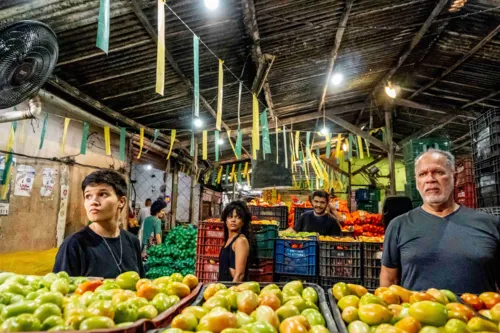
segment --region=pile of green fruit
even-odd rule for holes
[[[198,284],[198,279],[192,275],[183,276],[177,273],[169,277],[162,277],[153,281],[146,279],[141,279],[136,272],[126,272],[113,279],[104,280],[81,278],[70,278],[66,272],[60,272],[56,274],[50,273],[43,277],[18,275],[11,273],[0,273],[0,332],[66,331],[71,330],[89,330],[129,326],[139,319],[152,319],[162,312],[167,310],[189,294]]]
[[[152,279],[162,276],[168,276],[176,272],[183,275],[194,274],[195,270],[196,254],[196,249],[197,231],[192,225],[187,226],[178,226],[172,229],[168,234],[164,242],[158,246],[154,246],[148,249],[148,259],[146,263],[148,270],[146,276]]]
[[[228,288],[224,285],[219,283],[208,285],[203,294],[204,303],[185,308],[182,312],[174,318],[169,329],[162,333],[181,333],[193,331],[201,333],[329,333],[325,319],[318,309],[318,295],[315,289],[311,287],[304,288],[300,281],[294,281],[285,285],[281,291],[277,285],[273,284],[266,286],[262,290],[257,282],[249,282]]]
[[[457,296],[448,290],[440,290],[432,288],[424,292],[414,292],[396,285],[378,288],[373,295],[362,286],[337,282],[332,288],[332,292],[338,303],[342,318],[349,333],[459,333],[482,332],[499,332],[498,323],[477,315],[472,308],[458,302]]]

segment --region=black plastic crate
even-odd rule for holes
[[[483,208],[477,208],[476,210],[484,212],[492,215],[499,216],[500,216],[500,207],[487,207]]]
[[[299,280],[306,283],[312,283],[319,284],[319,280],[318,276],[313,275],[311,276],[300,275],[280,274],[275,274],[275,275],[277,282],[290,282]]]
[[[491,207],[495,207],[500,206],[500,194],[496,193],[491,193],[491,195],[480,195],[480,190],[481,189],[477,188],[477,206],[480,208]]]
[[[500,157],[494,157],[484,161],[478,161],[474,163],[474,171],[475,177],[479,177],[484,174],[496,173],[500,173]]]
[[[500,156],[500,132],[495,132],[480,140],[474,140],[474,136],[472,142],[472,148],[474,161],[479,162],[495,157]]]
[[[279,222],[279,229],[287,229],[288,225],[288,206],[261,207],[263,206],[249,206],[251,214],[256,217],[260,220],[275,220]]]
[[[373,292],[375,290],[380,287],[380,279],[378,278],[374,278],[368,279],[370,278],[364,278],[363,281],[363,286],[368,289],[369,292]]]
[[[475,180],[475,184],[479,187],[489,187],[498,184],[500,184],[500,173],[484,173],[481,175],[476,177]]]
[[[314,209],[312,208],[302,208],[296,207],[294,211],[294,227],[297,222],[302,214],[306,212],[311,211]]]
[[[483,114],[479,117],[470,123],[470,127],[471,133],[476,133],[480,132],[486,128],[496,126],[500,126],[500,110],[492,109]]]
[[[340,278],[330,277],[320,276],[319,279],[320,286],[324,288],[326,290],[331,290],[331,289],[336,283],[341,282],[352,284],[363,285],[363,281],[362,279],[348,278]]]
[[[326,277],[349,278],[362,278],[362,242],[339,242],[319,241],[319,275]]]
[[[379,213],[379,201],[371,201],[367,202],[357,202],[357,210],[360,210],[365,211],[371,213]]]
[[[363,242],[363,260],[364,266],[363,275],[364,279],[379,279],[381,268],[381,262],[383,247],[383,243]]]

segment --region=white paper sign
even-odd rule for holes
[[[53,168],[44,168],[43,170],[42,185],[40,191],[40,195],[43,197],[49,197],[53,194],[53,190],[55,185],[57,173],[57,170]]]
[[[0,203],[0,216],[8,216],[9,214],[9,203]]]
[[[17,169],[16,181],[15,186],[14,195],[19,196],[29,197],[32,190],[35,176],[35,170],[33,167],[26,165],[19,165]]]

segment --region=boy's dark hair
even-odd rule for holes
[[[312,201],[315,196],[316,197],[325,198],[328,202],[329,196],[329,195],[326,191],[322,190],[316,190],[318,191],[313,191],[310,195],[309,199],[312,204]]]
[[[118,197],[127,196],[127,184],[124,177],[119,173],[113,170],[109,169],[104,169],[93,172],[84,178],[81,187],[83,193],[87,186],[102,184],[106,184],[112,187]]]
[[[167,204],[162,200],[157,200],[152,204],[150,209],[151,215],[152,216],[154,216],[167,206]]]
[[[149,200],[150,203],[152,201],[151,198],[147,198],[145,201],[146,204]]]

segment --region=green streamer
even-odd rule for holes
[[[193,45],[194,67],[194,115],[195,117],[199,117],[200,100],[199,95],[200,97],[199,80],[199,38],[195,35],[193,35]]]
[[[39,150],[42,149],[44,143],[44,139],[46,134],[46,130],[48,125],[48,113],[46,113],[44,119],[41,134],[39,148]]]
[[[331,154],[331,136],[329,132],[326,136],[327,143],[326,148],[326,158],[329,158]]]
[[[242,181],[242,177],[241,172],[242,165],[241,162],[238,166],[238,171],[237,175],[238,179],[237,177],[239,183],[243,182]]]
[[[236,144],[235,149],[236,155],[238,159],[241,159],[242,149],[242,131],[239,129],[238,128]]]
[[[125,161],[125,155],[126,137],[126,128],[121,127],[120,130],[120,155],[119,157],[121,161]]]
[[[353,141],[356,148],[357,156],[357,158],[360,158],[360,152],[357,140],[358,139],[353,137]]]
[[[214,169],[211,174],[211,182],[212,186],[216,186],[216,179],[217,171],[218,170]]]
[[[306,135],[306,155],[309,159],[310,157],[310,149],[311,151],[310,144],[310,138],[311,132],[307,132]]]
[[[7,177],[10,172],[13,159],[13,153],[12,155],[13,150],[11,147],[9,154],[7,154],[5,163],[4,170],[0,184],[3,185],[5,185],[8,177]],[[14,133],[15,134],[17,127],[17,121],[13,121],[11,125]]]
[[[301,162],[302,169],[305,173],[306,172],[306,168],[304,158],[302,151],[299,151],[299,158]]]
[[[320,151],[319,146],[316,150],[316,154],[319,159],[321,155],[320,156]]]
[[[225,177],[225,181],[226,185],[229,184],[229,165],[226,165]]]
[[[83,126],[82,133],[82,137],[81,141],[80,154],[85,155],[86,153],[87,144],[89,129],[89,124],[86,122],[85,121]]]
[[[192,133],[190,143],[190,156],[193,157],[194,155],[194,133]]]
[[[348,158],[349,160],[352,159],[352,146],[353,138],[352,134],[349,134],[348,141],[348,146],[349,144],[348,151]]]
[[[262,136],[262,140],[263,152],[264,160],[266,154],[271,154],[271,147],[270,143],[269,130],[267,116],[267,108],[261,113],[260,117]]]
[[[160,132],[159,129],[155,129],[154,132],[154,136],[152,144],[154,144],[158,138]]]
[[[219,160],[219,131],[215,129],[214,134],[215,140],[214,138],[215,144],[215,161],[218,162]]]
[[[96,46],[102,50],[107,54],[109,50],[110,21],[110,0],[100,0],[100,4],[98,22],[98,26]]]

